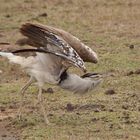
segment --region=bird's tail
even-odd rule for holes
[[[9,60],[14,57],[14,54],[13,54],[9,52],[0,52],[0,56],[8,58]]]
[[[14,53],[8,52],[0,52],[0,56],[7,58],[11,63],[19,64],[20,65],[24,67],[26,67],[29,62],[30,62],[28,58],[27,60],[25,57],[18,56],[13,54]]]

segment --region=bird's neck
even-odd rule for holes
[[[61,73],[60,78],[59,84],[60,84],[68,78],[68,75],[67,70],[65,70]]]
[[[98,81],[94,81],[88,78],[82,78],[79,76],[75,74],[71,74],[67,72],[66,72],[62,74],[60,78],[61,79],[60,81],[62,82],[59,82],[59,86],[64,89],[71,91],[75,93],[83,93],[87,92],[91,90],[97,85]]]

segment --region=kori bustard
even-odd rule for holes
[[[84,44],[77,38],[66,31],[49,26],[45,26],[40,24],[25,23],[20,29],[20,31],[26,38],[23,39],[25,44],[32,46],[32,48],[22,49],[11,52],[0,52],[0,55],[8,58],[12,63],[19,64],[26,71],[29,76],[30,74],[30,80],[26,84],[21,90],[20,92],[22,96],[21,104],[19,109],[21,114],[23,103],[23,99],[25,92],[28,88],[33,82],[37,82],[37,85],[39,89],[38,98],[44,117],[46,123],[48,124],[49,122],[46,115],[45,110],[42,104],[42,100],[41,96],[44,83],[48,83],[57,85],[64,89],[71,91],[75,93],[84,93],[89,91],[93,89],[101,82],[102,75],[95,73],[87,73],[81,76],[68,72],[69,67],[73,66],[78,68],[85,72],[86,70],[84,62],[88,62],[97,63],[98,60],[97,55],[93,50]],[[27,57],[19,56],[23,52],[35,52],[35,56],[30,55]]]

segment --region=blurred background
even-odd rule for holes
[[[19,66],[9,64],[7,60],[0,57],[0,118],[2,121],[0,123],[0,130],[5,130],[7,138],[33,140],[54,140],[58,139],[63,140],[72,140],[121,139],[128,139],[133,140],[139,139],[140,135],[140,63],[140,0],[58,0],[0,0],[0,48],[18,47],[15,44],[18,39],[22,37],[19,32],[19,28],[22,24],[27,22],[36,23],[40,23],[64,29],[77,37],[84,43],[93,49],[99,56],[99,64],[86,64],[88,71],[103,72],[111,73],[111,77],[106,78],[98,89],[81,97],[62,90],[55,86],[51,88],[55,89],[53,94],[44,94],[48,111],[50,112],[49,117],[51,122],[56,125],[47,127],[46,127],[41,116],[38,115],[38,108],[33,106],[37,91],[36,87],[31,87],[25,101],[26,106],[24,120],[20,123],[16,117],[16,112],[19,106],[19,97],[18,92],[21,86],[28,80],[28,76],[23,72]],[[68,103],[73,108],[69,110]],[[9,133],[5,127],[9,128],[10,132]],[[79,72],[76,68],[73,71]],[[3,133],[0,132],[0,136],[2,137]],[[10,133],[17,132],[14,135]],[[12,44],[10,47],[8,43]],[[10,117],[12,119],[6,119]]]

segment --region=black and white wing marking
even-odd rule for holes
[[[62,57],[66,59],[66,62],[68,62],[75,66],[80,68],[81,69],[85,71],[86,70],[84,64],[84,62],[75,50],[63,39],[59,36],[51,32],[50,32],[44,28],[43,28],[38,25],[27,23],[22,26],[20,30],[23,35],[27,37],[30,41],[31,43],[32,41],[35,47],[40,47],[45,50],[50,51],[47,46],[47,44],[49,44],[55,46],[56,46],[57,50],[52,52],[55,53],[60,56],[61,54],[62,56]]]

